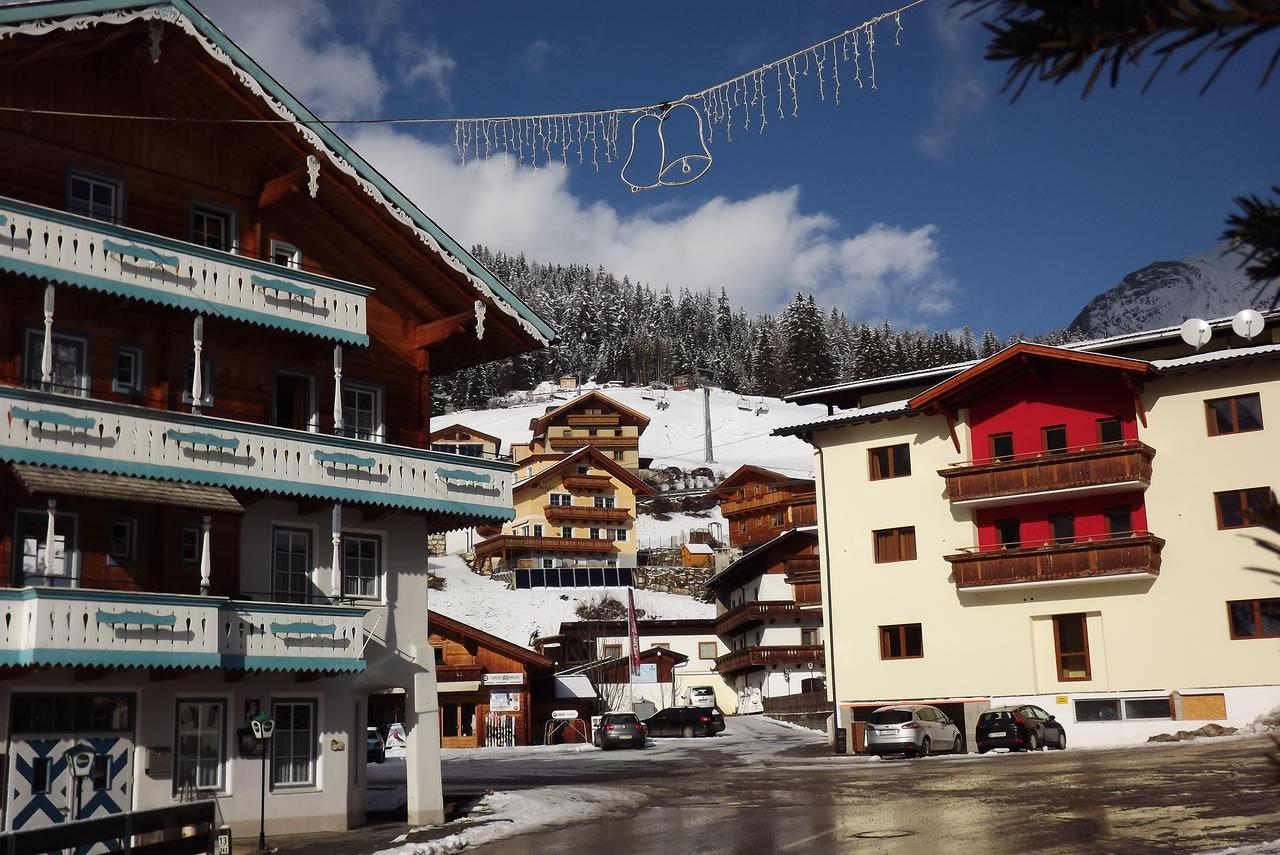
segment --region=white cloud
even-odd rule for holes
[[[400,69],[400,84],[405,85],[423,82],[429,85],[437,99],[447,105],[451,105],[451,79],[458,66],[457,62],[448,51],[433,43],[402,48],[403,65]]]
[[[878,223],[857,234],[845,234],[832,216],[800,210],[800,189],[794,186],[740,200],[717,197],[692,209],[665,204],[627,215],[605,203],[582,200],[568,191],[568,172],[559,166],[534,170],[498,159],[459,165],[453,149],[385,128],[369,128],[352,136],[355,147],[465,246],[478,243],[548,262],[587,262],[658,286],[727,289],[737,301],[756,311],[778,308],[797,290],[812,291],[824,305],[839,305],[855,317],[889,317],[907,324],[942,319],[952,309],[953,281],[946,275],[934,225],[910,229]],[[615,167],[602,168],[600,180],[617,180],[609,174]]]
[[[917,134],[914,141],[917,149],[930,158],[941,159],[948,153],[960,134],[973,118],[984,109],[989,97],[986,86],[974,70],[980,61],[981,47],[973,34],[979,30],[976,18],[966,16],[965,10],[954,6],[943,6],[932,9],[929,16],[934,33],[942,48],[938,75],[931,88],[933,110],[929,126]]]
[[[387,87],[367,49],[340,40],[333,31],[333,22],[325,5],[317,0],[207,0],[200,4],[203,11],[253,58],[317,114],[325,118],[367,115],[380,110]]]
[[[560,51],[559,47],[544,39],[536,39],[527,46],[520,56],[520,60],[534,75],[541,75],[544,70],[549,59]]]

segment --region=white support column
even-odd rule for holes
[[[45,539],[45,558],[43,572],[46,577],[51,575],[55,565],[56,551],[56,533],[55,529],[57,500],[52,498],[47,501],[47,525]]]
[[[200,414],[200,403],[203,397],[202,359],[203,339],[203,315],[196,315],[193,324],[193,359],[194,357],[191,394],[193,414]]]
[[[342,507],[339,503],[332,506],[331,519],[332,563],[330,598],[335,602],[341,597],[341,564],[342,552],[341,547]]]
[[[44,332],[43,347],[41,359],[41,383],[47,385],[52,383],[53,360],[52,329],[54,310],[54,286],[51,284],[46,286],[44,297],[43,315],[44,321]]]
[[[444,819],[442,787],[440,771],[440,716],[434,671],[425,670],[415,674],[406,703],[405,719],[407,740],[406,763],[406,786],[408,822],[413,826],[443,823]]]
[[[204,515],[202,521],[202,535],[200,569],[201,578],[200,583],[200,595],[208,595],[211,581],[211,515]]]
[[[342,397],[343,354],[341,345],[335,345],[333,353],[333,366],[335,386],[333,409],[334,434],[342,434],[344,427]]]

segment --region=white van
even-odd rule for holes
[[[699,686],[695,687],[691,687],[689,691],[690,705],[695,707],[712,708],[716,707],[716,700],[714,688],[706,686]]]

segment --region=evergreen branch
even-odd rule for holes
[[[1280,200],[1249,195],[1234,198],[1239,210],[1228,217],[1227,228],[1222,235],[1244,258],[1240,265],[1254,282],[1261,284],[1264,290],[1280,280]],[[1280,302],[1280,289],[1272,299],[1272,309]],[[1271,187],[1271,192],[1280,196],[1280,185]]]

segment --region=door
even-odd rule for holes
[[[275,377],[274,415],[274,425],[291,429],[313,431],[317,429],[317,415],[313,399],[313,380],[308,376],[278,371]]]
[[[302,529],[275,527],[273,532],[272,575],[272,599],[277,602],[307,603],[311,601],[311,531]]]

